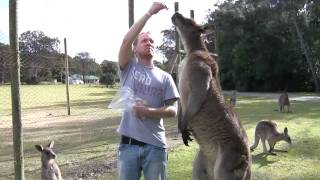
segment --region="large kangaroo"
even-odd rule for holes
[[[278,100],[279,108],[279,112],[285,112],[285,106],[287,107],[287,111],[289,114],[290,110],[290,104],[289,97],[287,93],[288,92],[283,92],[285,93],[281,94]]]
[[[41,152],[41,160],[42,164],[41,169],[41,179],[44,180],[63,180],[62,175],[61,177],[61,172],[56,162],[55,161],[56,155],[53,151],[52,149],[54,144],[54,141],[51,141],[46,148],[41,145],[35,145],[35,148],[39,151]]]
[[[283,133],[278,132],[276,123],[273,122],[269,120],[262,120],[258,122],[258,123],[255,130],[255,140],[254,144],[249,148],[253,151],[258,145],[259,143],[260,138],[261,139],[263,147],[264,152],[266,153],[270,152],[268,153],[274,155],[276,154],[272,152],[276,143],[282,140],[287,142],[287,143],[291,144],[291,139],[288,133],[288,129],[285,127]],[[265,142],[267,139],[270,148],[268,152],[267,150]]]
[[[185,18],[180,13],[175,13],[172,17],[172,21],[175,26],[182,40],[186,52],[186,56],[179,72],[179,86],[181,106],[180,113],[179,125],[184,143],[188,146],[188,140],[190,140],[190,130],[201,148],[200,149],[194,162],[193,167],[193,180],[236,180],[251,179],[251,159],[247,136],[240,123],[239,119],[233,111],[225,102],[218,78],[218,64],[208,51],[200,35],[206,31],[206,27],[197,25],[192,19]]]

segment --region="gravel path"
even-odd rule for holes
[[[300,93],[290,93],[290,92],[288,93],[290,100],[299,101],[305,101],[316,102],[320,102],[320,95],[316,95],[315,93],[312,93],[312,95],[307,95]],[[277,101],[277,100],[281,93],[270,93],[252,92],[237,92],[237,96],[243,96],[260,97],[264,97],[273,99]],[[229,97],[232,93],[232,91],[224,91],[225,95],[229,95]]]

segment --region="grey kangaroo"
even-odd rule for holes
[[[190,137],[192,133],[200,148],[193,165],[193,180],[236,180],[251,179],[251,158],[247,135],[242,127],[238,117],[225,101],[220,84],[218,76],[218,65],[215,59],[208,51],[200,35],[204,33],[209,27],[197,25],[192,19],[183,17],[180,13],[175,13],[172,17],[172,21],[175,26],[182,40],[186,52],[186,56],[182,62],[181,68],[179,71],[179,83],[180,101],[181,105],[179,109],[180,116],[178,123],[179,128],[182,134],[183,141],[188,147],[188,141],[192,140]]]
[[[285,107],[287,107],[287,112],[290,112],[290,104],[289,97],[287,93],[288,92],[283,92],[285,93],[281,94],[278,100],[279,108],[279,112],[285,112]]]
[[[62,175],[61,177],[61,172],[56,162],[55,161],[56,155],[53,151],[52,149],[54,144],[54,141],[51,141],[46,148],[41,145],[35,145],[35,148],[39,151],[41,152],[41,160],[42,164],[41,169],[41,179],[44,180],[63,180]]]
[[[230,103],[232,107],[235,107],[236,105],[236,90],[232,90],[232,94],[230,98]]]
[[[291,144],[291,139],[288,133],[288,131],[287,127],[285,127],[283,132],[282,133],[278,132],[276,123],[273,122],[269,120],[262,120],[258,122],[258,123],[255,130],[255,139],[254,143],[251,147],[250,149],[253,151],[258,145],[259,144],[259,140],[261,139],[264,153],[268,153],[274,155],[276,154],[272,152],[276,143],[283,140],[290,144]],[[265,142],[267,139],[270,148],[268,152]]]

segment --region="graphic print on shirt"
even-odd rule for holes
[[[156,86],[157,84],[156,83],[152,83],[152,79],[148,73],[149,72],[144,71],[144,72],[139,71],[138,69],[134,67],[132,71],[132,76],[134,83],[134,91],[136,95],[156,97],[162,97],[163,95],[164,90],[159,86],[160,85]]]

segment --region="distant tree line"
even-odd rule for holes
[[[320,92],[320,1],[310,0],[297,0],[293,1],[277,0],[239,0],[235,1],[231,0],[227,0],[216,6],[215,10],[208,13],[207,18],[207,24],[215,26],[215,33],[210,35],[206,36],[206,41],[210,51],[215,52],[219,55],[218,62],[220,66],[220,79],[223,89],[236,89],[240,91],[315,91]],[[158,47],[170,61],[174,56],[174,28],[171,29],[162,31],[164,39],[162,45]]]
[[[42,81],[51,81],[55,79],[58,82],[65,83],[65,63],[64,54],[60,53],[59,46],[60,42],[58,38],[52,38],[47,36],[41,31],[26,31],[19,36],[19,47],[21,67],[21,82],[28,84],[37,84]],[[99,77],[101,82],[107,85],[112,85],[119,80],[117,73],[118,66],[116,62],[104,60],[101,64],[96,63],[94,58],[92,58],[88,52],[80,52],[74,57],[68,57],[69,63],[69,74],[80,74],[86,84],[85,76],[92,75]],[[10,82],[10,75],[9,71],[12,60],[9,46],[0,42],[0,84]],[[106,77],[110,81],[105,81]]]

